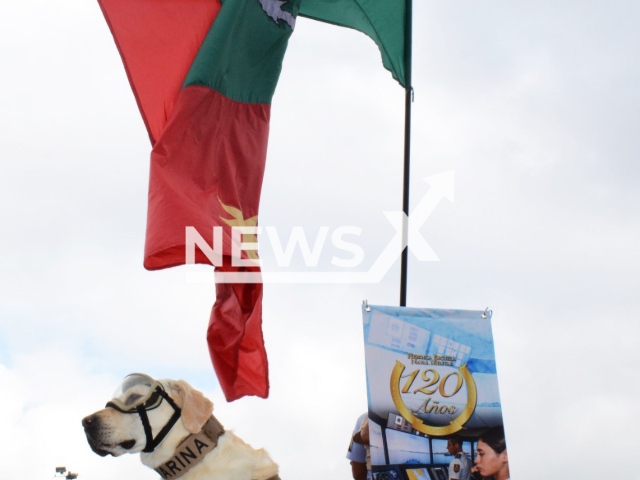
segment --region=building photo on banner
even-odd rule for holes
[[[640,122],[639,5],[635,2],[413,1],[410,69],[404,58],[403,0],[380,2],[307,0],[81,1],[28,0],[0,5],[1,260],[0,297],[0,478],[135,479],[200,478],[205,464],[223,479],[322,479],[445,480],[474,475],[503,480],[628,477],[635,469],[638,387],[632,367],[638,363],[640,256]],[[232,451],[251,461],[216,464],[216,451]],[[493,459],[509,469],[497,473],[482,459]],[[405,152],[410,152],[410,175],[405,184]]]

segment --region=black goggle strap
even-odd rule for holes
[[[174,413],[167,423],[158,434],[154,440],[152,431],[144,405],[139,405],[136,409],[141,418],[147,442],[143,452],[153,452],[154,450],[162,441],[170,431],[179,419],[181,415],[181,410],[164,390],[158,387],[157,391],[172,407],[174,409]]]
[[[133,410],[124,410],[118,406],[118,405],[111,401],[110,401],[106,403],[105,408],[111,408],[121,413],[128,414],[138,413],[137,412]]]
[[[136,408],[138,414],[139,414],[144,429],[146,440],[146,445],[142,452],[152,452],[155,448],[153,444],[154,443],[152,431],[144,405],[139,405]]]

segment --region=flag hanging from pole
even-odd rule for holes
[[[366,34],[376,43],[380,51],[384,66],[403,87],[407,87],[407,73],[405,68],[406,22],[406,11],[408,0],[302,0],[299,15],[335,25],[351,28]]]
[[[144,266],[151,270],[185,264],[185,227],[193,227],[208,244],[213,246],[213,227],[222,227],[224,264],[216,268],[225,271],[237,270],[229,257],[232,251],[231,226],[256,226],[268,137],[271,99],[275,90],[288,40],[295,24],[299,0],[283,3],[276,0],[227,0],[222,4],[217,1],[188,0],[156,2],[145,0],[99,0],[118,46],[152,142],[148,213]],[[212,361],[226,398],[231,401],[246,395],[268,396],[268,368],[261,327],[262,284],[218,284],[207,336]],[[201,250],[196,250],[195,263],[211,263]]]
[[[152,144],[147,227],[144,261],[145,269],[154,270],[185,264],[185,229],[192,226],[209,245],[213,245],[213,227],[222,227],[223,265],[215,268],[222,272],[252,271],[259,274],[258,267],[236,267],[232,265],[232,226],[256,226],[267,147],[271,101],[280,74],[283,57],[301,5],[301,0],[98,0],[116,43]],[[267,358],[262,337],[262,283],[234,284],[218,283],[207,335],[207,340],[213,364],[227,400],[231,401],[246,395],[268,396],[269,387]],[[384,65],[400,83],[404,85],[403,55],[405,0],[374,2],[367,0],[302,0],[304,14],[311,18],[360,30],[374,39],[381,51]],[[195,263],[212,263],[201,250],[195,250]],[[243,242],[255,240],[244,235]]]

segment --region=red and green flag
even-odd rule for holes
[[[339,26],[351,28],[362,32],[369,36],[377,45],[380,51],[384,66],[403,87],[407,87],[407,72],[405,67],[406,29],[407,6],[411,5],[411,0],[302,0],[299,15]]]
[[[404,0],[368,1],[364,0],[98,0],[116,42],[152,144],[147,227],[144,261],[145,269],[156,270],[186,263],[185,229],[192,226],[209,245],[214,245],[213,227],[223,227],[223,264],[215,269],[223,271],[258,271],[258,267],[235,267],[231,265],[232,226],[256,226],[267,147],[271,101],[279,76],[285,51],[298,13],[320,20],[361,30],[372,37],[381,50],[384,64],[400,83],[404,84],[403,56]],[[207,340],[213,364],[227,400],[231,401],[246,395],[269,396],[268,365],[262,334],[262,283],[235,284],[218,283],[207,334]],[[211,263],[201,250],[196,249],[195,263]]]

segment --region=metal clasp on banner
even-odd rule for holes
[[[368,312],[372,311],[371,310],[370,305],[369,307],[368,302],[365,298],[365,300],[363,300],[363,306],[365,307],[365,311]]]
[[[484,312],[483,312],[481,316],[484,319],[489,318],[491,317],[493,312],[487,307]]]

